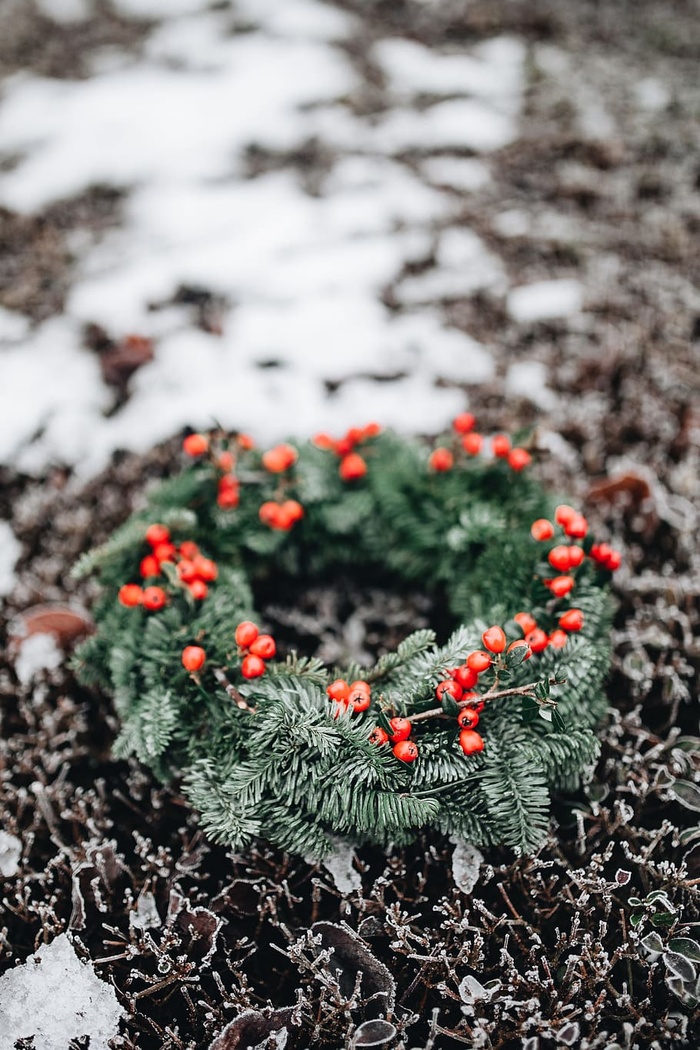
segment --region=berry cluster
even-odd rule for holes
[[[314,445],[320,449],[332,451],[340,458],[339,473],[342,480],[347,482],[357,480],[365,476],[367,472],[367,464],[365,459],[355,450],[357,446],[379,435],[381,428],[377,423],[371,423],[361,428],[357,427],[350,428],[342,438],[336,439],[325,433],[316,434],[312,440]]]
[[[240,483],[235,474],[236,455],[229,447],[215,448],[207,435],[194,433],[183,439],[183,449],[186,454],[195,459],[208,455],[211,462],[219,473],[217,484],[217,505],[224,510],[236,509],[240,501]],[[240,450],[252,450],[255,444],[248,434],[239,433],[234,439]]]
[[[549,564],[559,575],[547,578],[543,581],[555,597],[560,598],[567,596],[574,588],[576,580],[572,573],[582,565],[586,557],[586,551],[576,541],[584,541],[589,531],[589,524],[584,516],[568,505],[562,504],[555,509],[554,523],[545,518],[537,519],[531,526],[531,534],[536,541],[545,542],[557,538],[557,525],[564,534],[560,539],[568,539],[570,543],[558,542],[548,552],[547,559]],[[591,545],[587,556],[601,568],[614,571],[621,566],[621,554],[605,543]]]
[[[471,457],[481,454],[486,446],[486,441],[482,434],[475,431],[476,419],[470,412],[462,412],[454,419],[452,424],[455,435],[452,448],[442,446],[434,449],[429,458],[429,468],[436,473],[450,472],[455,465],[457,455],[462,451]],[[523,447],[513,446],[510,438],[504,434],[496,434],[490,440],[490,449],[494,458],[504,460],[512,470],[519,472],[529,466],[532,460],[530,453]]]
[[[146,530],[145,539],[151,550],[141,560],[138,568],[144,581],[164,576],[164,564],[173,565],[179,582],[194,600],[201,601],[207,597],[209,584],[217,578],[218,569],[214,561],[201,555],[199,548],[194,542],[187,540],[178,545],[173,542],[169,528],[159,523],[154,523]],[[158,611],[167,604],[169,593],[164,587],[154,584],[143,587],[138,584],[130,583],[122,586],[117,594],[121,604],[128,607],[142,606],[149,611]]]
[[[336,716],[349,710],[358,713],[365,712],[371,705],[371,687],[365,680],[356,680],[349,684],[345,679],[336,679],[327,687],[326,692],[328,696],[336,705]]]
[[[257,625],[251,621],[242,621],[236,628],[234,637],[239,651],[239,655],[243,657],[240,669],[244,678],[249,679],[257,678],[263,675],[266,669],[265,662],[273,659],[276,654],[276,644],[272,636],[268,634],[261,634]]]

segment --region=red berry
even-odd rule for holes
[[[399,717],[395,717],[389,720],[392,731],[389,738],[395,743],[399,741],[407,740],[411,733],[412,729],[412,724],[407,718]]]
[[[416,760],[419,754],[417,746],[413,741],[406,739],[394,743],[393,752],[396,758],[404,762],[412,762]]]
[[[484,440],[482,435],[476,432],[472,432],[465,435],[462,440],[462,447],[465,452],[470,455],[476,456],[482,451]]]
[[[193,599],[199,601],[204,600],[208,594],[208,588],[206,583],[199,579],[194,579],[188,586],[189,591]]]
[[[466,664],[463,664],[455,669],[453,675],[454,679],[463,689],[467,690],[472,688],[477,684],[478,678],[478,673]]]
[[[190,435],[183,440],[183,449],[185,453],[193,457],[201,456],[207,452],[209,448],[209,441],[206,436],[198,433],[195,433]]]
[[[216,464],[219,469],[224,472],[225,475],[230,475],[235,463],[235,457],[231,451],[226,450],[221,452],[217,459]]]
[[[291,446],[287,444],[281,444],[264,453],[262,457],[262,464],[265,469],[272,473],[281,473],[289,469],[296,461],[298,457],[298,452]]]
[[[560,649],[564,647],[568,639],[568,636],[565,631],[558,629],[550,634],[549,639],[549,645],[556,649]]]
[[[336,454],[342,458],[353,452],[354,444],[347,436],[338,440],[333,442],[333,448]]]
[[[588,531],[588,523],[586,519],[583,515],[578,514],[568,520],[564,525],[564,531],[567,536],[572,538],[581,539],[585,537]]]
[[[234,637],[238,646],[243,649],[247,649],[259,636],[259,629],[256,624],[250,621],[242,621],[236,628]]]
[[[277,527],[286,530],[290,529],[295,523],[304,517],[304,510],[301,504],[297,500],[290,499],[282,503],[279,508],[278,517],[278,523]]]
[[[271,528],[278,528],[280,519],[280,504],[274,501],[266,501],[259,507],[259,518],[261,522]]]
[[[571,568],[578,567],[583,561],[585,554],[581,547],[573,545],[569,547],[569,564]]]
[[[329,451],[334,449],[335,443],[334,439],[328,433],[318,433],[312,437],[311,441],[316,447],[325,451]]]
[[[459,738],[459,744],[461,748],[466,755],[470,755],[484,750],[484,742],[480,734],[472,729],[465,728],[460,731]]]
[[[204,649],[198,646],[191,645],[186,647],[182,652],[181,659],[182,663],[186,670],[192,673],[201,669],[206,660],[206,654]]]
[[[526,635],[535,630],[537,625],[535,619],[530,613],[524,612],[519,612],[514,615],[513,619],[520,627],[524,635]]]
[[[493,437],[491,441],[492,450],[495,457],[500,458],[506,458],[511,450],[511,442],[509,436],[502,434],[498,434]]]
[[[563,504],[556,507],[555,512],[555,519],[556,523],[564,526],[573,518],[577,516],[578,512],[571,506]]]
[[[342,458],[339,468],[339,473],[342,480],[347,481],[358,480],[367,474],[367,465],[364,459],[358,453],[349,453]]]
[[[519,472],[531,464],[532,460],[531,454],[525,448],[515,447],[507,454],[507,461],[512,470]]]
[[[508,645],[507,651],[510,652],[516,649],[524,647],[527,650],[523,658],[523,662],[531,658],[532,654],[532,651],[529,645],[523,638],[512,642]]]
[[[265,663],[259,656],[253,655],[249,655],[243,658],[241,665],[241,674],[247,679],[252,679],[263,675],[265,671]]]
[[[453,421],[453,427],[456,432],[462,434],[467,434],[473,430],[476,421],[474,416],[468,412],[464,412],[457,415]]]
[[[186,583],[190,583],[199,577],[194,561],[184,558],[177,564],[177,572],[179,579]]]
[[[473,729],[475,728],[479,721],[479,715],[474,708],[469,706],[462,708],[457,716],[457,722],[460,728]]]
[[[218,577],[218,569],[214,561],[199,555],[193,559],[193,563],[197,576],[201,579],[207,582],[213,582]]]
[[[567,575],[561,575],[551,579],[548,583],[548,587],[556,597],[563,597],[570,593],[575,585],[574,577]]]
[[[451,696],[455,701],[459,701],[463,695],[463,689],[456,681],[450,678],[442,681],[438,684],[435,690],[435,694],[439,702],[442,702],[445,695]]]
[[[503,652],[506,647],[507,641],[505,633],[500,626],[492,626],[482,633],[482,643],[487,650],[495,654],[499,654]]]
[[[239,433],[237,437],[237,442],[240,448],[245,451],[249,451],[255,449],[255,443],[253,438],[249,435],[245,433]]]
[[[153,547],[155,547],[170,540],[170,530],[164,525],[156,523],[148,527],[145,534],[146,541]]]
[[[351,687],[348,700],[350,705],[357,714],[368,709],[371,704],[371,696],[369,692]]]
[[[142,603],[145,608],[150,611],[158,611],[166,605],[167,599],[166,593],[161,587],[155,586],[150,586],[144,590],[143,595]]]
[[[170,542],[164,542],[156,545],[153,550],[153,555],[157,560],[159,562],[169,562],[174,561],[177,551],[175,545]]]
[[[480,674],[488,669],[492,662],[490,655],[486,652],[482,650],[478,650],[469,654],[466,661],[468,667]]]
[[[367,440],[378,436],[381,432],[381,425],[376,422],[371,422],[362,427],[362,440]]]
[[[160,574],[160,568],[159,563],[155,556],[149,554],[140,561],[140,572],[143,577],[146,578],[157,576]]]
[[[605,567],[611,571],[615,571],[620,568],[622,560],[622,556],[620,552],[616,550],[611,550],[606,560]]]
[[[387,732],[382,728],[377,726],[373,729],[368,738],[369,742],[377,745],[381,745],[387,743],[389,739]]]
[[[552,548],[548,555],[549,564],[555,569],[560,572],[567,572],[572,566],[570,555],[571,547],[563,545],[559,545]]]
[[[364,436],[363,429],[359,427],[353,427],[348,429],[345,435],[345,440],[349,442],[353,447],[362,441]]]
[[[531,649],[533,653],[539,653],[544,651],[547,647],[549,643],[548,635],[542,629],[536,628],[525,636],[525,640]]]
[[[255,656],[261,657],[264,660],[271,660],[276,654],[276,644],[272,636],[268,634],[260,634],[250,645],[250,652]]]
[[[454,465],[454,457],[451,451],[445,448],[439,447],[432,452],[429,458],[429,465],[432,470],[436,472],[446,472],[451,470]]]
[[[574,608],[567,611],[559,618],[559,627],[564,630],[570,632],[577,632],[581,630],[584,624],[584,615],[582,610]]]
[[[239,481],[232,475],[228,474],[219,479],[217,490],[217,504],[222,510],[234,509],[239,505],[240,499],[240,494]]]
[[[538,541],[546,541],[552,538],[555,532],[553,524],[547,519],[541,518],[533,522],[530,531],[533,538]]]
[[[613,549],[606,543],[592,544],[589,554],[592,560],[601,565],[606,565],[608,559]]]
[[[350,693],[350,688],[346,680],[338,679],[329,684],[326,690],[327,694],[331,700],[341,703],[347,701]]]
[[[118,595],[118,599],[121,604],[127,607],[135,607],[142,603],[143,591],[139,585],[135,584],[125,584],[119,590]]]
[[[196,543],[192,541],[184,541],[179,548],[179,553],[183,559],[192,560],[199,554],[199,549]]]
[[[356,680],[350,684],[349,688],[351,694],[356,693],[362,693],[367,695],[371,695],[371,687],[367,681],[363,680]]]

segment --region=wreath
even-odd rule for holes
[[[299,447],[284,443],[261,453],[245,433],[190,434],[184,441],[183,471],[150,493],[147,502],[104,546],[84,556],[75,573],[100,572],[101,592],[95,611],[97,630],[76,652],[75,666],[82,681],[111,691],[122,725],[113,749],[117,758],[134,754],[164,780],[182,774],[183,789],[210,837],[239,850],[258,835],[289,851],[320,858],[332,851],[334,835],[360,842],[405,843],[429,826],[477,844],[505,844],[527,852],[537,848],[547,833],[551,791],[575,791],[599,753],[594,728],[607,709],[602,684],[609,665],[612,606],[609,583],[621,556],[606,543],[595,543],[583,514],[555,500],[533,477],[530,451],[501,433],[485,440],[470,413],[462,413],[435,449],[372,425],[352,429],[339,440],[323,433]],[[282,660],[254,608],[253,592],[261,582],[315,579],[360,564],[404,585],[417,582],[445,604],[455,631],[439,645],[433,630],[417,630],[372,666],[325,667],[320,660],[293,652]]]

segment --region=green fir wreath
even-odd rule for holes
[[[150,494],[148,502],[102,547],[84,557],[75,570],[80,576],[99,570],[102,589],[95,613],[97,632],[78,649],[74,662],[83,681],[111,691],[122,724],[114,754],[135,755],[164,780],[181,773],[184,790],[211,838],[239,849],[259,835],[285,849],[320,858],[333,850],[332,836],[382,844],[410,842],[422,828],[433,827],[480,845],[503,843],[527,852],[537,848],[547,833],[551,791],[575,790],[599,751],[594,729],[607,709],[601,685],[609,665],[612,604],[608,585],[620,555],[604,543],[594,543],[583,515],[555,501],[532,476],[529,452],[500,434],[485,440],[464,412],[436,449],[371,425],[352,429],[339,441],[322,434],[302,446],[280,445],[262,454],[245,434],[191,434],[184,442],[185,469]],[[359,565],[389,573],[399,584],[416,583],[445,602],[457,628],[442,646],[430,630],[418,630],[371,667],[332,668],[299,653],[277,661],[275,640],[261,630],[252,597],[253,583],[285,577],[304,580]]]

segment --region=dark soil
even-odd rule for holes
[[[574,62],[564,77],[532,69],[522,139],[493,159],[494,182],[464,203],[464,220],[498,249],[516,283],[551,276],[583,276],[593,295],[583,323],[553,322],[521,327],[485,296],[439,304],[448,319],[494,347],[500,379],[481,389],[478,416],[484,431],[537,425],[538,471],[551,485],[582,503],[598,534],[624,547],[626,564],[618,575],[614,667],[607,685],[613,713],[601,733],[603,755],[587,789],[555,803],[549,843],[532,859],[488,849],[475,891],[465,894],[453,881],[450,842],[427,836],[410,849],[356,853],[363,889],[343,895],[326,870],[265,846],[235,856],[205,841],[176,784],[163,788],[142,767],[109,758],[116,722],[108,697],[79,688],[65,664],[21,684],[15,670],[14,618],[49,601],[89,610],[95,588],[68,575],[79,554],[104,539],[143,499],[145,488],[178,465],[179,436],[143,457],[118,453],[104,474],[82,487],[62,466],[40,480],[1,469],[0,510],[23,545],[17,586],[7,603],[0,668],[0,811],[3,829],[23,841],[19,873],[3,880],[0,907],[0,970],[22,962],[41,944],[67,928],[126,1008],[123,1048],[202,1050],[243,1010],[294,1008],[293,1014],[250,1021],[260,1044],[270,1029],[288,1023],[290,1047],[344,1047],[373,1008],[368,996],[384,987],[375,959],[387,965],[396,983],[396,1045],[411,1048],[675,1047],[699,1044],[700,1010],[669,986],[666,964],[645,954],[638,942],[655,929],[663,939],[698,936],[700,857],[696,795],[681,786],[700,775],[696,682],[700,665],[700,566],[697,523],[700,483],[698,231],[698,131],[691,103],[700,42],[697,3],[494,2],[356,2],[344,3],[362,16],[358,57],[372,36],[391,29],[430,43],[470,41],[507,29],[530,42],[548,42]],[[420,594],[397,594],[371,582],[336,580],[312,585],[304,594],[261,594],[261,609],[278,637],[331,660],[380,652],[417,627],[441,621],[440,600]],[[61,309],[72,267],[65,231],[119,221],[120,192],[106,189],[32,217],[0,214],[0,303],[40,320]],[[43,19],[29,6],[0,48],[5,71],[22,65],[59,77],[83,45],[59,36],[48,46]],[[524,354],[540,360],[562,402],[547,412],[503,392],[500,375]],[[671,103],[644,123],[629,115],[629,83],[646,72],[659,72],[676,87]],[[615,115],[615,132],[595,139],[581,134],[575,106],[583,83]],[[123,24],[106,5],[97,5],[90,38],[138,46],[140,27]],[[136,900],[152,893],[162,924],[143,931],[131,921]],[[283,161],[307,168],[310,193],[323,184],[323,149]],[[525,210],[531,225],[519,235],[504,235],[500,214]],[[314,928],[324,947],[336,937],[336,958],[327,966],[308,934],[319,921],[336,925]],[[490,996],[470,1000],[464,978],[501,982]],[[381,88],[367,71],[365,106],[382,106]],[[253,1037],[232,1034],[224,1047],[249,1046]],[[250,154],[251,173],[277,160]],[[366,948],[349,942],[345,929],[359,932]],[[356,969],[364,973],[362,989],[352,996]],[[663,889],[667,905],[649,896]]]

